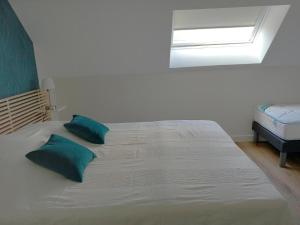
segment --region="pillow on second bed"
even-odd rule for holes
[[[105,140],[105,136],[106,134],[109,130],[109,128],[102,124],[96,121],[86,117],[79,115],[73,115],[73,119],[68,123],[64,124],[64,126],[67,130],[81,138],[85,139],[87,141],[97,144],[104,144]]]
[[[27,154],[26,155],[27,158],[32,161],[39,165],[61,174],[67,178],[78,182],[82,182],[83,178],[83,174],[85,169],[91,160],[92,161],[96,156],[94,153],[85,147],[78,144],[70,140],[65,138],[58,135],[52,134],[47,143],[42,146],[38,149]]]

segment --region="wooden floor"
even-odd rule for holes
[[[300,154],[288,155],[288,159],[287,163],[286,168],[280,168],[278,165],[279,156],[279,152],[267,143],[262,143],[256,144],[252,142],[241,142],[236,144],[265,172],[265,173],[269,178],[274,185],[288,201],[290,205],[296,213],[300,216]]]

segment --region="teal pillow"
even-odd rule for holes
[[[96,156],[94,153],[85,147],[78,144],[70,140],[65,138],[58,135],[52,134],[48,142],[35,151],[29,152],[26,156],[28,159],[39,165],[61,174],[67,178],[78,182],[82,182],[83,178],[83,174],[89,162],[93,160]]]
[[[86,117],[79,115],[73,115],[73,119],[68,123],[64,124],[64,126],[67,130],[81,138],[92,143],[99,144],[104,144],[105,140],[105,136],[106,134],[109,130],[109,128],[102,124],[96,121]]]

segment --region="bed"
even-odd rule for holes
[[[295,152],[300,152],[300,105],[275,105],[263,104],[258,107],[255,113],[255,117],[253,122],[252,127],[255,133],[255,140],[258,144],[259,140],[260,135],[261,136],[271,143],[274,147],[280,151],[280,157],[279,164],[282,168],[285,166],[288,153]]]
[[[163,122],[108,124],[111,130],[107,137],[107,144],[100,146],[86,143],[66,132],[62,127],[62,122],[46,122],[35,132],[33,127],[27,131],[23,129],[0,140],[3,151],[1,157],[1,163],[0,224],[119,224],[255,224],[291,224],[288,206],[286,202],[258,167],[244,155],[219,125],[211,121],[161,121]],[[75,183],[32,163],[24,157],[26,153],[39,146],[49,137],[50,133],[57,133],[87,146],[97,154],[98,158],[91,163],[87,170],[82,184]]]
[[[108,225],[157,225],[196,224],[223,225],[227,224],[260,225],[270,224],[275,225],[288,225],[294,222],[287,203],[260,169],[240,150],[226,133],[215,121],[189,121],[158,121],[154,122],[106,124],[110,129],[106,137],[106,144],[100,146],[86,142],[67,132],[62,126],[63,122],[45,121],[26,126],[4,136],[0,136],[1,149],[0,160],[0,200],[0,225],[8,225],[20,224],[25,225],[56,225],[60,224],[85,225],[103,224]],[[90,164],[86,170],[83,183],[76,183],[46,169],[40,167],[25,158],[25,154],[43,144],[52,133],[59,134],[91,149],[98,156]]]

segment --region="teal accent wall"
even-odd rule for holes
[[[38,80],[37,71],[34,53],[33,44],[29,36],[25,30],[11,6],[7,0],[0,0],[0,99],[22,93],[39,88],[39,84]]]

